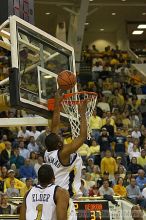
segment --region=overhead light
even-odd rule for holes
[[[101,27],[100,31],[104,31],[103,27],[102,29]]]
[[[87,22],[83,24],[86,25],[86,26],[90,24]]]
[[[112,15],[115,16],[117,14],[114,12],[112,12]]]
[[[90,0],[88,1],[93,2],[95,0]]]
[[[122,2],[126,2],[128,0],[121,0]]]
[[[134,35],[139,35],[143,34],[144,31],[142,30],[136,30],[131,33]]]
[[[139,24],[137,28],[140,29],[146,29],[146,24],[141,24],[140,26]]]
[[[53,78],[53,77],[49,75],[45,75],[44,78],[49,79],[49,78]]]
[[[47,15],[48,15],[52,14],[49,12],[44,13]]]
[[[146,12],[143,12],[142,15],[145,16],[146,14]]]

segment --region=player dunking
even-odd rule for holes
[[[27,194],[25,198],[21,207],[19,220],[67,220],[67,212],[69,204],[69,195],[68,191],[65,190],[58,186],[54,185],[54,183],[55,179],[53,170],[51,166],[47,164],[43,165],[42,165],[38,172],[38,177],[39,185],[34,186]]]
[[[58,135],[59,126],[60,122],[60,103],[62,99],[62,96],[60,96],[59,91],[56,93],[55,100],[55,104],[53,116],[52,121],[51,133],[47,136],[45,141],[47,150],[46,149],[45,155],[44,157],[46,162],[51,165],[54,171],[55,177],[55,183],[60,186],[68,190],[70,195],[70,197],[74,198],[78,193],[80,190],[81,183],[81,179],[82,159],[81,158],[76,152],[81,145],[83,144],[87,137],[87,128],[86,115],[85,117],[87,104],[85,101],[80,107],[79,105],[80,119],[80,135],[71,142],[73,143],[67,144],[63,144],[60,137]],[[77,218],[73,218],[71,219],[75,219]]]

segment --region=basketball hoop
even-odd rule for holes
[[[87,101],[87,109],[86,113],[87,127],[87,139],[90,139],[91,137],[90,133],[91,133],[90,127],[89,124],[89,119],[93,112],[94,111],[97,99],[97,94],[93,92],[81,91],[83,92],[79,92],[73,93],[65,94],[62,103],[61,103],[65,112],[68,116],[70,122],[72,133],[72,137],[75,138],[79,136],[80,132],[80,115],[78,111],[78,106],[82,104],[86,99]]]

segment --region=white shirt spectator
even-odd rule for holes
[[[141,132],[139,131],[132,131],[132,134],[131,134],[133,138],[140,138],[141,136]]]
[[[34,144],[30,143],[29,143],[27,148],[29,151],[30,152],[34,151],[34,152],[38,153],[39,149],[39,147],[35,142]]]
[[[30,154],[29,150],[24,148],[20,148],[20,155],[26,159],[29,159]]]
[[[110,107],[108,103],[103,102],[99,102],[97,105],[97,107],[101,108],[102,110],[106,112],[110,112]]]
[[[30,134],[30,138],[32,135],[35,139],[36,140],[40,134],[41,132],[36,130],[35,132],[31,131]]]
[[[139,151],[133,152],[135,151],[131,151],[129,155],[130,160],[133,158],[131,157],[136,157],[137,158],[141,156],[141,153]]]
[[[28,138],[29,140],[30,135],[30,131],[28,130],[27,129],[24,133],[21,129],[18,133],[18,137],[22,137],[27,140]]]
[[[133,144],[134,143],[130,142],[128,144],[128,154],[130,154],[133,150]]]
[[[142,190],[142,194],[145,199],[146,199],[146,187]]]
[[[102,72],[103,70],[103,66],[102,65],[96,66],[97,65],[93,66],[92,71],[93,72]]]

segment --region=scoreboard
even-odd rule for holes
[[[15,15],[32,24],[34,24],[34,0],[0,0],[1,4],[0,11],[0,24],[6,20],[7,20],[10,15]]]
[[[110,220],[110,216],[109,207],[108,201],[74,201],[75,208],[77,213],[78,220]]]

